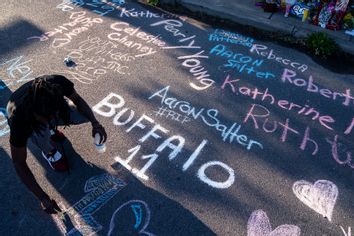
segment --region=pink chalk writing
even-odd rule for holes
[[[67,44],[71,42],[73,38],[85,31],[86,31],[95,24],[98,24],[104,21],[100,18],[94,18],[86,17],[86,11],[81,11],[79,12],[72,12],[70,16],[71,22],[65,23],[61,25],[56,27],[54,30],[46,32],[39,36],[34,36],[27,38],[28,40],[33,39],[37,39],[40,41],[45,41],[54,36],[56,36],[53,41],[51,46],[54,48],[62,47]]]
[[[264,102],[265,101],[272,105],[273,104],[282,109],[295,112],[297,114],[310,117],[313,121],[317,120],[321,125],[330,130],[334,130],[332,126],[335,122],[335,120],[332,116],[319,114],[321,113],[314,108],[306,104],[302,105],[291,102],[287,100],[281,99],[278,100],[270,93],[268,88],[264,91],[259,90],[257,87],[251,88],[243,86],[239,87],[235,86],[242,80],[238,79],[231,80],[229,74],[225,79],[221,87],[223,90],[226,87],[230,87],[232,92],[235,94],[241,94],[250,97],[254,100],[259,100]]]
[[[350,134],[354,126],[354,118],[353,118],[350,125],[347,127],[344,133],[345,134],[347,135]]]
[[[320,147],[319,142],[311,136],[311,129],[307,126],[304,131],[294,128],[291,123],[289,118],[286,118],[285,121],[280,121],[271,116],[270,111],[265,107],[261,105],[257,104],[252,104],[245,117],[244,116],[243,124],[251,124],[254,129],[263,131],[266,133],[275,133],[276,131],[280,131],[279,138],[282,143],[289,142],[290,139],[293,140],[299,137],[302,139],[299,145],[299,149],[303,151],[310,150],[313,156],[319,153]],[[352,153],[348,151],[345,145],[338,142],[338,135],[335,135],[332,141],[328,136],[326,140],[329,145],[332,157],[339,165],[348,166],[354,170],[354,165],[352,162]],[[344,153],[345,157],[346,155],[345,160],[339,155]],[[291,139],[288,135],[292,135]]]
[[[273,236],[280,235],[295,236],[299,236],[301,235],[301,231],[299,227],[295,225],[284,224],[277,227],[273,230],[268,217],[266,213],[262,210],[257,210],[253,212],[249,218],[247,225],[247,236]]]
[[[339,152],[338,150],[339,144],[341,144],[342,147],[344,145],[338,142],[338,135],[335,135],[333,141],[329,140],[329,138],[326,139],[326,140],[331,146],[332,156],[333,158],[338,164],[343,165],[348,165],[349,167],[354,169],[354,164],[352,164],[352,156],[351,152],[347,151],[344,151],[346,155],[346,159],[345,160],[341,160],[339,156]]]
[[[264,57],[268,60],[273,61],[273,60],[286,66],[289,66],[298,70],[304,72],[308,69],[308,66],[306,64],[302,64],[298,62],[295,62],[291,60],[283,58],[279,56],[274,53],[273,49],[271,49],[269,50],[267,46],[258,44],[253,44],[250,50],[251,53],[256,53],[256,54]]]
[[[297,73],[295,71],[288,69],[284,69],[283,73],[281,77],[281,81],[284,83],[289,83],[298,87],[303,87],[305,88],[307,92],[315,93],[319,94],[324,97],[332,100],[343,99],[342,105],[347,106],[349,106],[351,102],[354,104],[354,97],[352,97],[350,89],[346,89],[345,92],[336,92],[326,88],[320,88],[320,86],[316,84],[315,83],[313,78],[311,74],[307,79],[297,77]]]

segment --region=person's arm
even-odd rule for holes
[[[46,212],[51,214],[56,212],[56,210],[60,212],[60,208],[57,205],[54,200],[50,199],[48,195],[44,192],[35,179],[33,175],[26,162],[27,156],[27,151],[26,147],[15,147],[11,145],[11,154],[13,163],[17,174],[21,180],[32,193],[40,200],[42,207]]]
[[[22,147],[18,148],[11,145],[11,154],[13,163],[16,171],[21,180],[32,193],[40,200],[44,199],[44,198],[48,197],[47,195],[38,184],[35,179],[26,162],[27,156],[27,151],[26,147]]]
[[[71,95],[67,96],[76,106],[79,112],[82,114],[91,122],[92,126],[92,136],[96,135],[94,134],[99,133],[101,137],[101,142],[99,143],[103,143],[107,140],[107,135],[103,126],[98,122],[93,113],[92,110],[85,100],[74,90],[74,91]]]

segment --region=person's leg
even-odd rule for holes
[[[31,140],[33,143],[34,144],[46,154],[50,153],[51,152],[56,148],[53,144],[50,138],[51,137],[51,133],[48,125],[44,126],[42,126],[39,131],[40,132],[36,132],[34,131],[31,136]]]
[[[45,126],[41,127],[41,129],[37,132],[33,132],[31,136],[31,141],[42,151],[42,155],[47,161],[51,167],[53,169],[59,171],[64,171],[68,170],[68,163],[65,157],[61,155],[61,154],[57,149],[51,139],[52,134],[48,124]]]

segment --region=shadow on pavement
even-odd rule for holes
[[[116,174],[112,175],[100,168],[83,160],[81,156],[74,150],[70,142],[66,140],[63,145],[65,152],[69,159],[71,169],[69,173],[59,173],[52,170],[41,156],[40,151],[30,143],[29,148],[38,161],[28,158],[28,164],[32,170],[39,168],[38,163],[40,164],[44,175],[36,173],[36,178],[40,185],[52,198],[57,200],[62,210],[66,212],[65,222],[60,220],[58,216],[54,216],[52,221],[49,216],[40,209],[39,202],[35,199],[18,178],[15,172],[9,155],[4,149],[0,147],[1,172],[0,176],[2,180],[0,185],[3,190],[10,194],[2,194],[1,201],[5,203],[1,214],[8,216],[8,221],[1,221],[1,235],[21,235],[25,232],[29,235],[38,234],[39,224],[44,232],[50,232],[50,235],[60,235],[65,232],[75,231],[74,227],[82,232],[96,232],[100,235],[105,235],[109,231],[114,235],[138,235],[144,232],[149,232],[159,235],[191,235],[197,231],[202,235],[216,235],[188,210],[178,203],[158,192],[147,187],[129,173],[115,169]],[[149,203],[155,204],[154,211],[150,210]],[[59,230],[54,231],[53,222]],[[59,198],[66,202],[58,201]]]
[[[36,35],[40,35],[44,32],[30,22],[24,19],[19,18],[15,20],[9,25],[3,28],[0,28],[0,57],[2,60],[2,55],[5,55],[13,51],[32,44],[32,42],[26,39],[34,34]]]

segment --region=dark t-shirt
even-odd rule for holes
[[[25,108],[27,100],[32,98],[28,97],[29,91],[33,81],[29,81],[16,90],[10,97],[8,102],[7,109],[8,121],[10,129],[10,144],[15,147],[23,147],[27,145],[27,140],[31,135],[33,131],[33,115],[33,113],[31,117],[27,117],[31,115],[25,113]],[[73,94],[74,90],[74,84],[69,80],[63,76],[59,75],[45,75],[38,78],[45,78],[48,82],[59,85],[63,95],[67,97]]]

